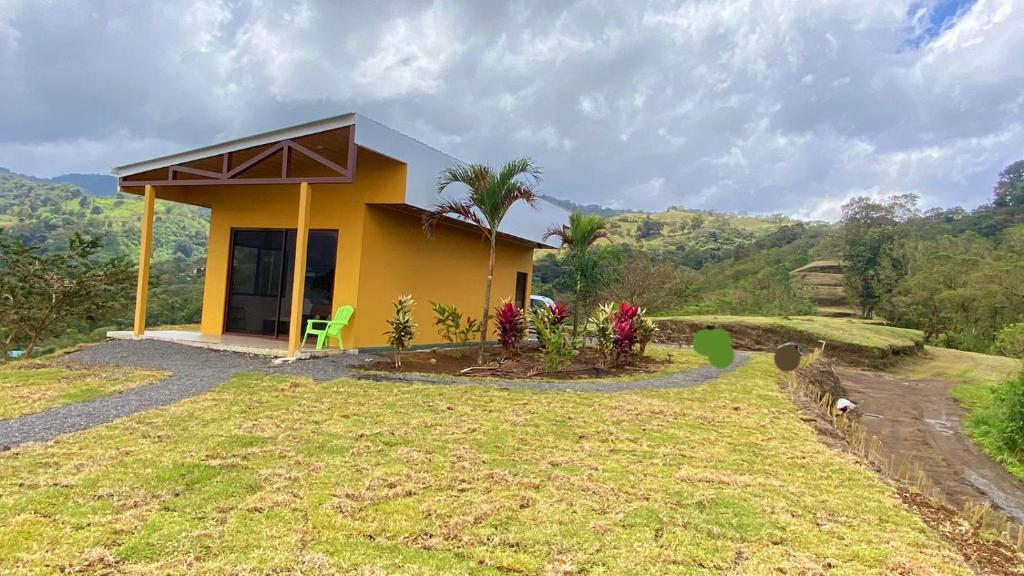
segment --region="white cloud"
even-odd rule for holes
[[[986,200],[998,170],[1024,155],[1024,5],[1013,0],[980,0],[932,30],[932,3],[914,0],[590,1],[493,3],[415,0],[377,2],[184,0],[178,3],[36,3],[0,1],[0,165],[24,172],[104,171],[108,166],[349,110],[360,111],[465,159],[492,162],[528,153],[546,169],[545,191],[581,201],[650,209],[673,205],[832,217],[849,196],[916,191],[930,203],[975,205]]]

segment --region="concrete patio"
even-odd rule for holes
[[[131,329],[126,331],[108,331],[106,335],[109,339],[122,340],[153,340],[170,342],[207,349],[242,353],[272,357],[288,357],[288,340],[236,334],[226,334],[219,336],[202,335],[197,331],[173,330],[146,330],[141,337],[136,337]],[[320,357],[335,354],[351,353],[333,347],[315,351],[315,338],[310,338],[309,343],[300,349],[297,358]]]

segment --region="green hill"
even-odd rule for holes
[[[46,248],[63,245],[73,232],[101,237],[105,254],[137,257],[142,206],[140,197],[118,193],[110,197],[91,196],[78,186],[66,183],[47,183],[0,170],[0,228],[22,239],[25,243]],[[205,257],[209,218],[208,210],[167,202],[157,202],[154,226],[154,262]]]
[[[737,250],[766,237],[784,226],[793,225],[795,221],[779,216],[762,217],[703,211],[693,211],[674,207],[660,213],[626,213],[610,217],[611,240],[617,243],[634,246],[660,258],[697,270],[707,264],[725,261],[734,258]]]

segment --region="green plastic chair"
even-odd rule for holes
[[[341,331],[348,324],[350,319],[354,312],[354,307],[350,305],[346,305],[339,308],[336,312],[333,320],[322,320],[312,319],[308,320],[301,346],[305,346],[306,341],[310,335],[317,335],[316,350],[322,350],[328,338],[334,338],[337,340],[339,349],[343,349]],[[321,324],[323,327],[316,327]]]

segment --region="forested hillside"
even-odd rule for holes
[[[628,297],[657,313],[812,314],[816,306],[795,291],[788,273],[827,253],[820,247],[830,227],[826,224],[798,222],[781,216],[758,217],[706,211],[696,211],[673,207],[661,213],[621,213],[608,218],[608,240],[602,241],[614,247],[606,273],[610,278],[604,296],[610,298]],[[551,295],[566,294],[572,291],[565,266],[556,252],[539,253],[535,266],[535,291]]]
[[[141,212],[141,199],[133,195],[118,193],[110,197],[97,197],[76,186],[65,183],[45,183],[0,170],[0,228],[21,239],[27,244],[47,248],[65,245],[71,234],[75,232],[97,236],[103,241],[105,255],[126,254],[137,258]],[[154,260],[190,259],[205,256],[208,217],[208,210],[167,202],[157,202],[154,230]]]
[[[142,207],[140,197],[115,192],[113,196],[97,197],[72,184],[46,182],[17,175],[0,168],[0,232],[45,252],[54,252],[66,249],[70,238],[76,233],[102,241],[101,258],[121,256],[137,261]],[[208,210],[167,202],[157,202],[154,223],[154,245],[149,312],[150,323],[154,325],[189,323],[199,321],[209,219]],[[45,346],[57,347],[100,337],[106,329],[127,327],[130,323],[133,309],[127,304],[105,317],[84,319],[72,323],[63,334],[45,342]]]
[[[607,219],[607,237],[594,244],[607,254],[599,271],[603,298],[626,298],[663,315],[704,313],[762,315],[856,313],[923,330],[931,343],[976,351],[1024,354],[1024,164],[1024,160],[1007,167],[997,178],[991,202],[972,210],[959,208],[919,210],[917,196],[905,195],[883,200],[856,197],[843,207],[843,219],[835,224],[792,221],[781,216],[755,217],[673,209],[657,214],[637,213],[614,214]],[[535,290],[570,302],[576,285],[567,260],[561,253],[539,253],[535,266]],[[833,262],[846,273],[825,279],[790,273],[812,262]],[[822,310],[810,301],[830,303]]]
[[[603,257],[597,273],[601,277],[599,299],[625,299],[647,307],[651,313],[688,314],[798,315],[819,312],[805,276],[790,274],[813,261],[842,261],[846,274],[827,281],[830,298],[845,293],[844,308],[924,331],[932,343],[976,351],[995,351],[1000,330],[1024,319],[1024,162],[1017,162],[999,174],[991,203],[969,211],[961,208],[920,210],[914,196],[898,196],[888,200],[854,199],[844,207],[842,220],[835,224],[796,221],[782,216],[750,216],[674,208],[658,213],[624,212],[558,200],[566,208],[607,217],[606,237],[598,242]],[[104,254],[137,258],[141,201],[133,196],[96,197],[71,184],[43,182],[0,171],[0,229],[29,245],[48,250],[63,247],[74,231],[102,239]],[[150,312],[152,323],[186,323],[198,320],[208,221],[206,210],[158,201],[154,237],[154,278]],[[535,263],[534,291],[572,303],[575,285],[564,254],[541,250]],[[128,310],[112,323],[124,323]]]

